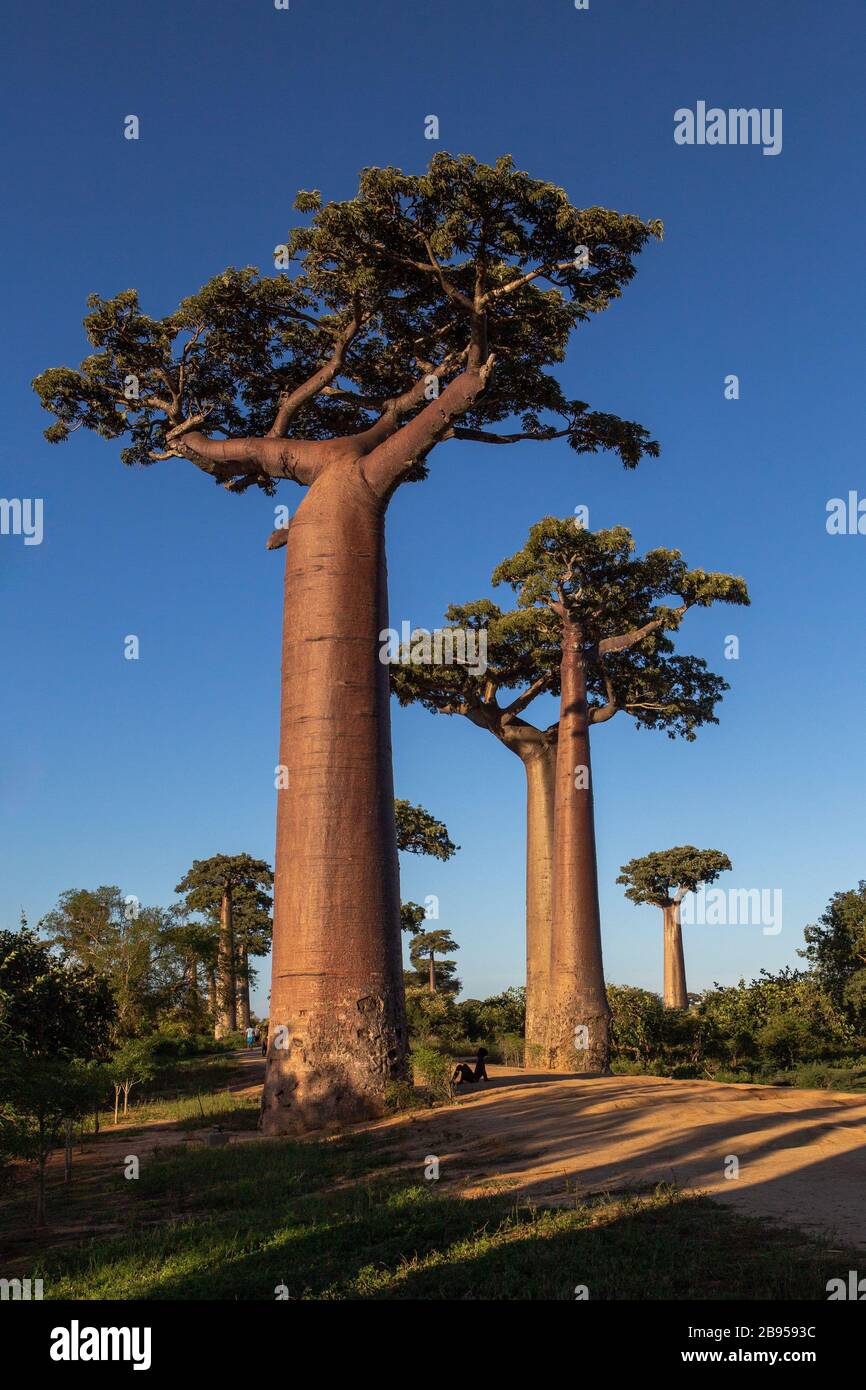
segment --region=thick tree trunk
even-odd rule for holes
[[[221,902],[218,956],[218,983],[219,999],[215,1035],[218,1039],[237,1029],[237,991],[236,982],[232,900],[230,887],[226,886],[223,890]]]
[[[527,1066],[547,1067],[549,1063],[548,1035],[550,1016],[551,933],[553,898],[553,859],[554,803],[557,745],[555,739],[531,746],[522,754],[527,784],[526,891],[526,998],[525,1057]]]
[[[555,1070],[574,1070],[596,1074],[609,1073],[609,1013],[603,972],[585,664],[582,633],[568,618],[563,620],[563,644],[561,670],[561,703],[556,771],[551,976],[550,1066]]]
[[[664,993],[663,1000],[665,1008],[688,1008],[688,1003],[679,904],[673,903],[663,908],[664,928]]]
[[[237,975],[237,995],[238,1027],[245,1031],[250,1025],[250,999],[248,955],[245,941],[241,940],[238,944],[237,951],[238,964]]]
[[[312,484],[290,524],[287,540],[282,660],[281,767],[284,771],[278,797],[272,980],[267,1071],[262,1101],[262,1129],[272,1135],[355,1121],[381,1113],[387,1081],[406,1074],[406,1041],[400,933],[399,890],[391,763],[388,667],[380,659],[380,633],[388,627],[384,537],[384,503],[375,497],[356,463],[337,458]]]

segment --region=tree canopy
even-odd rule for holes
[[[650,853],[631,860],[623,866],[616,882],[626,885],[625,896],[637,904],[649,903],[661,907],[670,906],[687,892],[695,892],[701,884],[714,882],[721,873],[732,868],[728,855],[716,850],[702,850],[690,845]]]
[[[443,861],[450,859],[459,848],[450,839],[446,826],[420,805],[413,805],[406,800],[397,799],[394,804],[397,829],[397,846],[400,851],[433,857]]]
[[[604,722],[623,710],[640,726],[663,729],[670,735],[692,740],[699,725],[718,722],[713,710],[728,684],[709,670],[702,658],[676,654],[669,632],[676,632],[688,610],[721,602],[746,606],[749,602],[745,581],[727,574],[688,569],[679,551],[657,548],[639,557],[628,528],[619,527],[593,532],[576,526],[573,518],[546,517],[531,528],[527,545],[496,567],[492,582],[510,584],[518,594],[518,607],[545,616],[560,648],[563,618],[579,633],[587,670],[588,717],[591,724]]]
[[[323,459],[322,442],[348,437],[363,439],[361,454],[385,441],[406,422],[421,422],[402,442],[391,484],[424,476],[426,453],[442,438],[462,438],[497,444],[563,438],[579,453],[612,448],[628,468],[659,449],[643,428],[567,397],[550,369],[562,361],[571,331],[615,300],[635,274],[635,259],[649,238],[662,236],[661,223],[596,207],[577,209],[562,189],[517,169],[509,155],[490,165],[440,152],[420,176],[391,167],[363,169],[355,198],[325,203],[318,191],[299,193],[294,209],[307,220],[292,229],[274,261],[282,273],[264,276],[254,267],[226,269],[160,319],[145,313],[133,288],[107,299],[91,294],[84,326],[93,350],[76,369],[56,366],[37,375],[33,387],[55,419],[45,437],[59,443],[80,426],[124,443],[120,457],[129,465],[183,456],[234,491],[256,485],[270,492],[280,477],[310,483]],[[487,427],[516,415],[519,431],[492,434]],[[472,389],[448,389],[469,371],[476,379]]]
[[[837,1005],[845,1007],[849,1014],[861,1021],[866,1019],[866,881],[861,880],[856,888],[835,893],[817,923],[805,927],[806,948],[798,953],[809,961],[817,978]]]
[[[88,1060],[107,1052],[116,1009],[108,979],[89,966],[60,958],[48,942],[39,940],[35,933],[26,929],[0,932],[0,1050],[42,1059],[50,1059],[64,1056]]]

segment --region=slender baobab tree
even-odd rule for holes
[[[299,193],[294,207],[306,219],[276,251],[276,275],[262,278],[253,268],[226,270],[160,320],[143,313],[134,289],[107,299],[91,296],[85,326],[93,351],[78,368],[49,368],[34,383],[43,403],[56,417],[46,436],[59,442],[80,426],[127,443],[120,456],[126,464],[187,461],[233,493],[257,487],[269,494],[285,479],[308,489],[286,533],[273,969],[263,1128],[273,1134],[379,1114],[388,1080],[406,1074],[406,1053],[387,671],[379,657],[380,633],[388,628],[384,526],[387,503],[400,485],[425,478],[433,448],[445,440],[496,446],[563,439],[579,453],[613,448],[629,468],[657,449],[644,429],[567,397],[551,371],[564,357],[572,330],[618,297],[635,273],[635,258],[661,225],[598,207],[577,209],[558,186],[529,177],[504,156],[492,166],[442,152],[418,177],[391,168],[363,170],[356,198],[324,204],[318,192]]]
[[[272,948],[272,893],[273,876],[269,876],[255,881],[246,880],[238,883],[233,895],[233,927],[235,947],[238,1028],[244,1030],[250,1026],[251,1014],[250,994],[251,972],[250,958],[266,956]]]
[[[416,932],[410,944],[410,958],[417,973],[416,978],[419,984],[426,972],[428,992],[434,995],[438,989],[446,993],[457,993],[460,983],[454,979],[456,967],[452,962],[435,961],[437,956],[451,955],[459,949],[459,945],[453,939],[449,930],[438,928],[432,930]]]
[[[541,693],[559,695],[559,647],[543,616],[533,610],[504,611],[488,600],[449,606],[441,632],[474,630],[486,634],[486,671],[476,675],[465,663],[415,664],[410,661],[392,666],[392,688],[402,706],[417,702],[434,713],[459,714],[491,734],[522,761],[526,782],[526,1013],[525,1038],[528,1060],[543,1066],[547,1036],[551,916],[552,912],[553,808],[558,724],[538,729],[522,713]]]
[[[652,904],[662,909],[664,936],[664,983],[663,1002],[665,1008],[688,1008],[688,1002],[680,917],[681,902],[688,892],[696,892],[701,885],[711,883],[732,867],[728,856],[718,850],[702,850],[689,845],[650,853],[621,866],[621,872],[616,881],[626,885],[625,894],[632,902]]]
[[[205,860],[196,860],[175,890],[183,895],[187,909],[210,915],[219,914],[219,937],[216,969],[215,1034],[218,1038],[238,1028],[238,966],[235,924],[235,904],[238,899],[242,909],[243,935],[254,907],[252,900],[260,889],[263,893],[273,882],[273,875],[267,863],[245,854],[230,856],[219,854]]]
[[[714,707],[727,685],[698,658],[676,655],[668,632],[677,631],[688,609],[719,603],[746,604],[749,600],[744,580],[725,574],[688,570],[678,551],[657,549],[635,558],[631,532],[621,527],[595,533],[576,527],[574,520],[548,517],[532,527],[526,547],[498,566],[493,583],[507,582],[518,592],[518,605],[544,613],[560,646],[560,717],[555,778],[550,1022],[547,1064],[557,1070],[575,1068],[602,1074],[609,1067],[609,1014],[603,974],[589,730],[624,710],[642,724],[693,739],[698,725],[716,721]]]

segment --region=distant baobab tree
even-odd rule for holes
[[[682,899],[690,892],[696,892],[701,885],[711,883],[723,872],[732,868],[728,855],[716,850],[703,850],[688,845],[651,853],[631,860],[622,867],[616,882],[627,885],[624,893],[634,903],[655,905],[662,910],[664,929],[664,984],[663,1001],[665,1008],[688,1008],[688,1002],[680,914]]]

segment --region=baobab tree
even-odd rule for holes
[[[448,607],[442,631],[475,629],[486,634],[486,671],[476,675],[465,663],[395,664],[392,668],[392,688],[402,706],[417,702],[433,713],[458,714],[490,733],[522,762],[526,781],[526,1056],[534,1063],[543,1064],[547,1038],[553,855],[553,803],[558,727],[556,722],[542,729],[526,720],[523,712],[541,693],[559,695],[559,648],[549,624],[534,610],[505,611],[487,599]]]
[[[211,916],[219,912],[219,937],[216,974],[217,993],[215,1019],[215,1036],[219,1038],[238,1029],[238,974],[235,926],[235,900],[240,901],[243,936],[252,914],[261,914],[256,899],[259,892],[263,895],[273,882],[273,874],[268,864],[247,854],[230,856],[219,854],[204,860],[195,860],[191,868],[176,887],[177,892],[183,894],[187,909]]]
[[[396,488],[425,478],[433,449],[446,440],[498,446],[563,439],[578,453],[612,448],[629,468],[657,449],[643,428],[568,397],[550,370],[563,359],[572,330],[615,300],[635,274],[635,258],[662,225],[598,207],[579,209],[554,185],[529,177],[504,156],[491,166],[442,153],[417,177],[393,168],[363,170],[356,198],[324,204],[318,192],[299,193],[294,208],[307,218],[276,251],[277,275],[262,277],[252,268],[226,270],[160,320],[143,313],[134,289],[106,299],[91,295],[85,327],[94,350],[78,368],[47,369],[33,384],[56,421],[45,434],[56,443],[81,426],[126,444],[120,455],[126,464],[187,461],[232,493],[257,487],[269,494],[285,479],[307,489],[286,533],[271,1029],[262,1121],[266,1133],[291,1132],[380,1113],[388,1080],[407,1074],[387,670],[379,658],[379,633],[388,626],[383,520]]]
[[[416,971],[415,982],[421,984],[425,973],[427,977],[427,987],[430,994],[435,994],[438,990],[456,995],[461,985],[455,978],[456,967],[453,962],[436,962],[436,957],[452,954],[460,949],[448,929],[434,929],[427,931],[417,931],[410,942],[410,958]]]
[[[251,1015],[250,994],[251,971],[250,958],[267,956],[272,945],[272,895],[269,890],[274,879],[268,870],[268,876],[256,882],[242,881],[235,888],[232,905],[235,952],[238,1027],[243,1030],[250,1026]]]
[[[519,606],[544,614],[560,648],[560,716],[555,777],[550,1021],[547,1064],[557,1070],[578,1066],[589,1073],[605,1073],[609,1067],[609,1014],[603,972],[589,731],[623,711],[643,725],[693,740],[698,726],[717,721],[713,710],[727,686],[699,657],[676,655],[671,637],[691,608],[719,603],[748,604],[746,582],[730,575],[688,569],[677,550],[656,549],[636,558],[631,533],[622,526],[594,533],[575,526],[574,520],[547,517],[532,527],[526,547],[496,567],[493,583],[509,583],[517,592]]]
[[[720,873],[732,868],[728,855],[716,850],[701,850],[689,845],[651,853],[631,860],[622,867],[616,882],[626,885],[625,896],[637,904],[652,904],[662,909],[664,938],[664,978],[663,1001],[665,1008],[688,1008],[688,1003],[680,915],[681,903],[686,894],[714,881]]]

